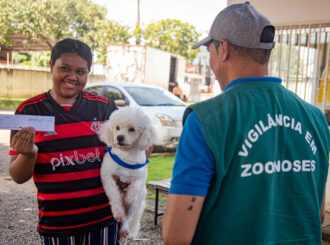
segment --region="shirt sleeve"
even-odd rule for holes
[[[214,175],[214,162],[212,154],[207,145],[202,128],[202,127],[196,112],[192,111],[188,116],[183,128],[182,134],[181,134],[177,150],[173,169],[171,185],[169,192],[171,194],[178,194],[191,195],[206,196],[211,180]]]

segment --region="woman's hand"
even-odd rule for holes
[[[27,181],[32,177],[34,169],[36,159],[37,159],[38,148],[35,144],[35,131],[33,127],[28,127],[20,130],[15,134],[11,142],[11,147],[19,154],[11,156],[9,168],[9,172],[11,176],[16,183],[21,184]]]
[[[128,186],[130,184],[125,183],[120,181],[119,177],[116,175],[112,175],[113,180],[114,179],[120,190],[124,192]]]
[[[38,151],[38,147],[35,144],[35,131],[33,127],[27,127],[20,130],[15,134],[13,138],[10,146],[18,153],[30,158],[32,158],[36,157]]]
[[[154,149],[154,145],[150,146],[145,152],[148,159],[149,158]]]
[[[126,191],[129,185],[130,184],[125,183],[119,180],[121,179],[116,175],[112,175],[112,177],[115,181],[121,191],[124,192],[124,196],[126,193]],[[125,198],[123,198],[123,204],[126,211],[127,212],[130,205],[129,205],[125,202]]]

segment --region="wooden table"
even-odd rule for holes
[[[148,183],[147,184],[155,188],[156,192],[155,195],[155,199],[154,216],[154,225],[157,225],[157,220],[158,216],[160,216],[164,214],[164,212],[158,212],[159,192],[159,191],[163,191],[167,193],[168,193],[170,187],[171,181],[171,179],[162,179],[164,180],[146,182]]]

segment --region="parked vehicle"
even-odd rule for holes
[[[155,145],[158,148],[176,148],[182,129],[182,119],[184,111],[186,107],[185,103],[168,91],[158,87],[148,85],[144,85],[129,83],[117,83],[104,82],[100,83],[94,83],[86,86],[85,91],[113,99],[117,106],[125,106],[140,107],[150,118],[157,132],[157,139]]]

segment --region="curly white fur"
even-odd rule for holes
[[[145,197],[147,193],[145,183],[147,176],[147,165],[137,169],[131,169],[123,167],[118,164],[113,160],[108,152],[106,152],[101,166],[101,178],[105,192],[109,199],[113,215],[117,221],[122,223],[119,234],[120,239],[127,236],[135,238],[138,233],[140,226],[140,221],[143,213]],[[109,120],[104,123],[98,133],[101,141],[112,147],[112,153],[116,155],[123,161],[131,165],[146,163],[146,157],[145,150],[149,148],[153,144],[156,139],[156,133],[147,115],[141,110],[137,108],[123,107],[112,113]],[[114,175],[118,176],[121,182],[129,184],[125,192],[121,191],[112,176]],[[124,204],[127,206],[126,210]]]

